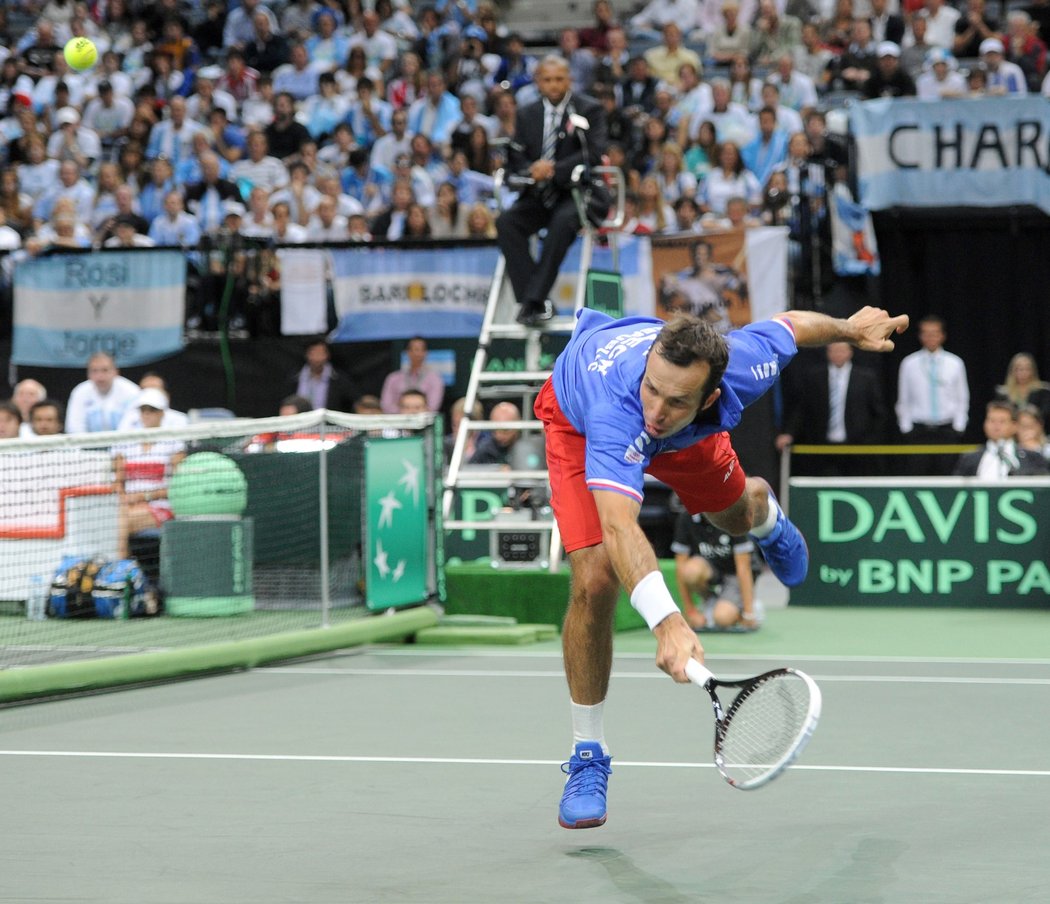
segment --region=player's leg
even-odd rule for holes
[[[706,438],[686,449],[656,457],[648,470],[675,490],[690,513],[703,512],[713,524],[735,536],[749,534],[755,539],[775,576],[790,588],[802,583],[808,571],[808,549],[800,532],[785,516],[767,483],[760,478],[746,478],[726,432]]]
[[[561,766],[567,777],[559,809],[559,823],[565,828],[587,828],[601,826],[606,820],[607,785],[611,759],[605,742],[603,712],[611,669],[614,614],[619,586],[603,543],[597,510],[584,478],[585,439],[574,431],[557,404],[550,381],[536,398],[535,413],[544,423],[552,505],[568,556],[571,572],[571,596],[563,628],[563,657],[570,698],[574,745],[569,761]]]

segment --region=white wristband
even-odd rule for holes
[[[638,582],[630,596],[630,601],[634,609],[642,615],[651,630],[671,614],[679,611],[664,581],[662,574],[658,571],[653,571],[645,576]]]

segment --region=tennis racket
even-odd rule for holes
[[[784,668],[770,671],[755,677],[734,681],[722,681],[697,660],[690,660],[686,667],[686,673],[690,680],[707,691],[711,699],[715,717],[714,763],[729,785],[741,790],[756,789],[776,778],[792,763],[807,744],[818,722],[821,709],[821,691],[813,679],[799,670]],[[716,691],[717,687],[738,689],[728,710],[724,710]]]

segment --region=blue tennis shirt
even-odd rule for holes
[[[743,409],[761,397],[777,380],[781,371],[798,352],[793,330],[788,320],[775,318],[751,324],[727,334],[730,354],[718,401],[697,421],[687,425],[670,437],[656,439],[646,432],[639,390],[650,348],[666,322],[654,318],[632,317],[617,320],[586,308],[580,312],[571,341],[555,363],[553,381],[558,404],[573,427],[586,438],[586,482],[591,489],[609,489],[641,500],[646,469],[654,455],[683,449],[712,434],[730,430],[739,423]]]

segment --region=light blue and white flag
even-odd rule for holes
[[[831,217],[833,267],[836,274],[842,276],[878,275],[881,270],[874,229],[869,211],[863,206],[853,201],[846,186],[838,184],[829,197]]]
[[[148,250],[140,251],[101,251],[89,254],[61,254],[18,262],[14,272],[14,322],[12,362],[17,365],[83,368],[93,353],[101,351],[111,354],[119,366],[143,365],[180,351],[183,346],[186,262],[183,252],[175,250]]]
[[[879,99],[851,105],[850,122],[856,142],[860,202],[870,211],[896,207],[997,207],[1011,205],[1035,205],[1050,214],[1050,106],[1043,97],[1014,98],[954,99],[938,103],[901,99]]]
[[[433,338],[461,338],[479,335],[499,251],[493,246],[445,247],[430,249],[367,246],[331,250],[334,301],[339,323],[329,338],[334,342],[392,339],[421,334]]]

